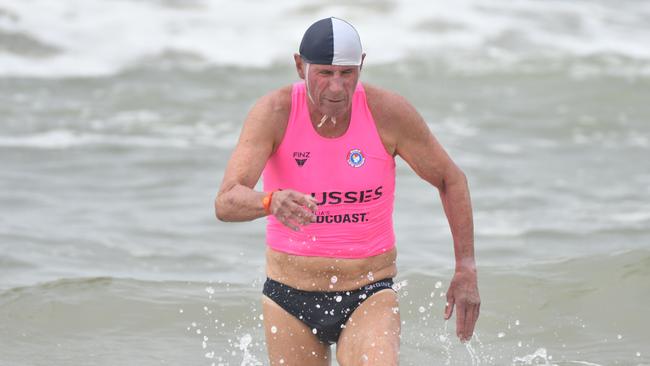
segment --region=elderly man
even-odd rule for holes
[[[338,18],[325,18],[311,25],[304,34],[299,53],[294,55],[296,69],[301,81],[271,92],[258,101],[247,116],[237,145],[227,167],[215,204],[217,218],[223,221],[247,221],[267,216],[266,280],[263,291],[263,314],[270,365],[330,365],[330,345],[335,343],[339,365],[397,365],[399,356],[400,314],[392,279],[396,274],[396,250],[392,219],[395,181],[395,156],[400,155],[422,179],[438,188],[453,237],[456,263],[454,275],[448,290],[444,316],[448,320],[456,307],[456,332],[461,341],[470,340],[479,314],[480,302],[474,256],[472,210],[466,178],[434,137],[417,111],[403,98],[391,92],[359,82],[364,56],[358,34],[352,25]],[[253,190],[262,173],[264,186],[262,192]]]

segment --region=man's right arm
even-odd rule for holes
[[[222,221],[249,221],[267,215],[262,203],[264,197],[267,193],[254,190],[267,161],[281,141],[285,131],[291,107],[291,87],[286,87],[261,98],[250,111],[245,121],[237,144],[226,167],[223,180],[215,201],[215,213],[217,218]],[[297,230],[297,224],[304,225],[312,221],[312,212],[306,212],[302,207],[316,208],[315,201],[309,196],[290,190],[285,190],[274,193],[272,202],[271,211],[284,224]]]
[[[217,218],[222,221],[249,221],[266,215],[262,202],[265,193],[252,190],[258,181],[266,163],[273,151],[276,143],[279,143],[278,132],[283,130],[288,118],[290,107],[290,102],[285,100],[286,90],[282,89],[262,97],[253,107],[246,118],[237,144],[226,167],[223,179],[215,201],[215,213]]]

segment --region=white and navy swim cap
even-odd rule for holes
[[[362,48],[360,38],[356,30],[352,25],[345,21],[334,17],[330,17],[318,21],[311,25],[306,31],[302,39],[299,50],[301,57],[308,63],[326,65],[357,66],[361,65],[362,57]]]

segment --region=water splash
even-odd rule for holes
[[[243,353],[243,358],[240,366],[262,366],[261,362],[249,352],[248,348],[252,342],[252,337],[250,334],[246,333],[239,339],[239,343],[238,347]]]
[[[396,292],[400,292],[399,291],[407,286],[408,286],[408,280],[401,280],[403,281],[395,282],[392,286],[393,290],[395,290]]]
[[[519,366],[520,365],[542,365],[555,366],[550,361],[552,357],[547,354],[547,350],[544,348],[539,348],[532,354],[526,355],[521,357],[517,357],[513,358],[513,365]],[[540,363],[540,361],[543,362],[545,363]]]
[[[468,352],[473,366],[479,366],[481,363],[481,359],[476,351],[471,344],[471,340],[467,342],[466,341],[465,345],[467,352]]]
[[[443,333],[438,336],[438,338],[444,350],[446,358],[445,363],[445,365],[451,365],[452,355],[451,351],[452,347],[451,337],[448,330],[448,321],[445,321],[444,324]]]

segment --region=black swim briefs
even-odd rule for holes
[[[315,334],[320,341],[326,344],[336,343],[348,319],[359,305],[376,292],[386,289],[392,289],[393,282],[392,278],[384,279],[364,286],[358,290],[323,292],[299,290],[268,278],[263,286],[263,293],[289,313],[307,325]]]

